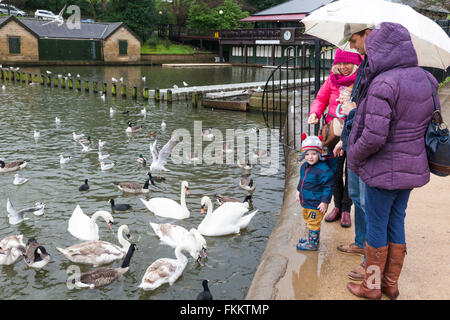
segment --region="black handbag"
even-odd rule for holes
[[[430,172],[439,176],[446,176],[450,175],[450,142],[448,126],[443,120],[440,110],[437,109],[435,95],[431,81],[429,78],[427,73],[425,72],[431,85],[434,108],[433,116],[425,134],[425,141],[426,149],[430,170]]]

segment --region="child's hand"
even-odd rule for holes
[[[300,202],[300,194],[298,190],[297,189],[296,196],[296,202]]]
[[[328,207],[328,203],[321,202],[318,207],[317,207],[322,214],[325,214],[327,211]]]

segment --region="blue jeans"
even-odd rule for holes
[[[355,222],[355,245],[361,248],[365,248],[366,234],[366,225],[365,202],[365,183],[351,170],[347,168],[348,172],[348,189],[349,195],[353,202],[355,211],[354,224]]]
[[[386,246],[388,242],[399,244],[405,244],[405,234],[404,221],[406,214],[406,209],[411,189],[391,190],[370,187],[366,185],[366,191],[365,189],[366,199],[367,231],[367,243],[371,246],[375,248]]]

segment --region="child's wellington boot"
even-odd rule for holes
[[[296,246],[298,250],[309,251],[316,251],[318,248],[319,242],[320,230],[318,231],[309,230],[308,234],[308,238],[305,242],[297,244],[297,246]]]

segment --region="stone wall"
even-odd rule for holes
[[[140,52],[141,48],[140,41],[124,27],[121,27],[105,41],[103,47],[103,54],[105,62],[135,62],[140,61],[141,57],[141,53]],[[127,55],[119,55],[119,40],[128,40],[127,51]]]
[[[15,21],[10,21],[0,29],[0,61],[16,62],[27,61],[39,61],[38,39],[31,33],[25,29]],[[20,54],[10,54],[9,49],[8,36],[20,37]]]

